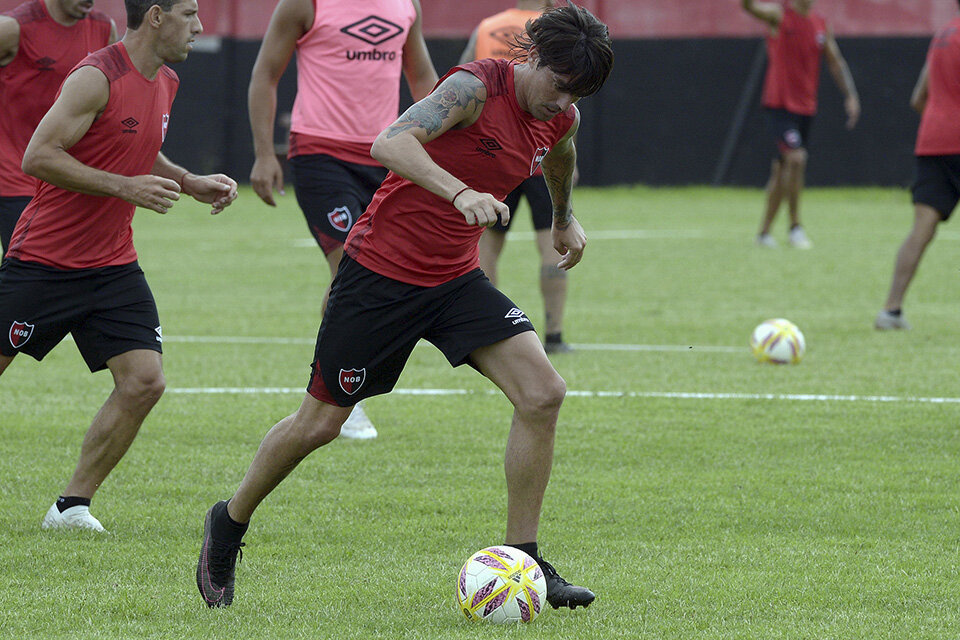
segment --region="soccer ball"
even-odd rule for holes
[[[803,335],[796,325],[783,318],[766,320],[755,328],[750,339],[751,348],[758,361],[779,364],[796,364],[801,360],[805,352],[805,340]]]
[[[498,623],[531,622],[539,615],[546,598],[546,581],[542,570],[533,558],[521,550],[508,546],[503,545],[485,548],[472,555],[463,566],[458,576],[457,591],[457,602],[464,615],[471,620],[486,620]]]

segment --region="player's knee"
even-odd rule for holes
[[[534,384],[526,385],[523,391],[523,395],[516,406],[517,410],[526,417],[534,419],[553,418],[558,414],[566,393],[566,384],[563,378],[554,371],[551,376],[543,376]]]
[[[800,169],[804,168],[807,162],[808,154],[806,148],[796,148],[798,149],[793,149],[786,153],[784,160],[789,167],[793,169]]]
[[[341,424],[330,420],[317,420],[304,424],[300,424],[297,430],[303,449],[307,451],[311,451],[327,444],[332,441],[339,435]]]
[[[166,387],[165,377],[161,371],[151,372],[144,371],[127,376],[117,384],[117,391],[128,400],[149,406],[154,405],[162,396]]]

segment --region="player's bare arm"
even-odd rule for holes
[[[237,197],[237,183],[231,178],[223,174],[197,175],[172,162],[160,152],[151,170],[151,174],[174,180],[180,185],[181,192],[193,197],[197,201],[213,205],[210,215],[216,215],[232,203]]]
[[[403,59],[402,63],[403,73],[415,102],[424,98],[432,91],[438,80],[438,76],[429,54],[422,30],[422,23],[421,8],[419,0],[412,0],[417,16],[409,32],[403,48]]]
[[[378,135],[372,146],[371,155],[387,168],[441,197],[448,199],[463,213],[468,223],[486,226],[496,223],[498,214],[505,223],[509,216],[508,208],[490,194],[477,192],[435,163],[426,152],[423,145],[435,139],[450,129],[467,127],[478,119],[486,99],[486,88],[475,75],[460,70],[446,79],[426,98],[414,104],[392,124]]]
[[[93,66],[85,66],[75,71],[65,80],[59,97],[38,126],[25,151],[22,166],[24,172],[46,182],[65,189],[91,195],[117,197],[138,206],[165,213],[179,197],[180,187],[176,181],[152,175],[128,177],[107,172],[87,166],[69,154],[68,150],[82,138],[105,107],[109,98],[109,84],[103,72]]]
[[[248,108],[254,146],[255,160],[250,176],[251,184],[255,192],[267,205],[276,206],[273,195],[274,189],[283,196],[284,192],[283,172],[275,153],[274,144],[274,131],[277,102],[277,86],[291,59],[298,39],[308,31],[315,18],[313,3],[309,0],[281,0],[274,11],[253,68],[248,89]]]
[[[917,112],[922,114],[926,104],[928,96],[929,77],[928,74],[928,65],[926,62],[921,71],[914,88],[911,96],[910,103],[911,107]]]
[[[568,132],[551,150],[543,159],[541,166],[550,195],[553,208],[553,219],[552,232],[554,247],[563,257],[557,267],[566,270],[571,268],[581,261],[586,244],[586,236],[581,226],[573,214],[571,195],[577,156],[574,142],[580,119],[579,111],[574,107],[575,119]]]
[[[852,129],[858,121],[860,113],[860,103],[856,87],[848,66],[840,51],[833,34],[828,31],[824,48],[828,68],[836,84],[845,97],[844,104],[847,117],[846,129]]]
[[[753,0],[741,0],[743,9],[758,19],[766,23],[773,29],[778,28],[783,19],[784,12],[781,4],[773,2],[760,2]]]
[[[15,19],[8,16],[0,16],[0,66],[5,66],[11,62],[16,56],[19,46],[19,36],[20,32],[19,23]]]

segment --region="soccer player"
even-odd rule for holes
[[[922,114],[915,147],[916,163],[916,178],[912,188],[914,211],[914,225],[898,251],[891,285],[884,308],[877,314],[874,324],[876,329],[910,329],[902,311],[902,304],[907,289],[914,276],[923,253],[935,236],[938,224],[949,219],[960,198],[960,118],[960,87],[956,84],[960,69],[960,18],[955,18],[935,35],[911,98],[911,106]]]
[[[487,59],[452,68],[429,96],[415,104],[376,137],[371,153],[391,171],[349,235],[318,336],[311,380],[300,408],[269,430],[233,498],[216,503],[207,513],[197,571],[198,588],[208,606],[227,606],[233,601],[236,563],[243,535],[257,506],[307,454],[335,439],[354,404],[362,398],[391,391],[415,345],[422,337],[438,347],[453,366],[469,364],[497,385],[515,407],[505,457],[508,504],[505,542],[538,558],[546,576],[549,602],[555,607],[588,605],[595,597],[589,589],[567,583],[538,552],[537,533],[543,498],[551,468],[556,424],[566,385],[549,360],[526,315],[489,282],[477,265],[477,242],[484,228],[510,216],[502,199],[542,164],[554,207],[553,238],[564,270],[580,262],[586,242],[584,231],[574,216],[570,197],[576,154],[572,140],[580,120],[574,102],[599,90],[612,68],[613,56],[607,27],[586,10],[572,5],[550,10],[531,23],[523,40],[524,63]]]
[[[53,103],[60,84],[74,65],[89,54],[117,40],[116,26],[108,16],[93,9],[93,0],[29,0],[0,17],[0,257],[9,245],[9,240],[20,214],[34,194],[37,181],[20,170],[23,153],[39,121]]]
[[[538,171],[523,182],[503,200],[511,212],[508,223],[497,222],[482,235],[479,242],[479,265],[492,284],[497,285],[497,263],[505,245],[508,231],[520,202],[521,197],[525,197],[530,207],[538,250],[540,255],[540,288],[545,308],[545,335],[544,346],[547,353],[567,352],[573,349],[562,338],[564,308],[567,295],[567,272],[557,267],[562,257],[554,249],[551,235],[552,217],[552,206],[549,192],[542,176],[542,171]],[[515,8],[509,9],[483,20],[473,32],[460,59],[460,65],[483,58],[509,58],[512,54],[512,44],[524,30],[526,23],[557,4],[552,0],[519,0]]]
[[[847,130],[854,127],[860,115],[860,104],[857,91],[848,67],[824,18],[812,10],[814,0],[787,0],[782,3],[742,0],[742,6],[750,14],[768,24],[771,32],[767,40],[768,64],[764,84],[762,101],[769,129],[777,148],[767,186],[766,208],[756,241],[760,247],[775,248],[778,244],[769,232],[782,202],[786,198],[790,221],[789,242],[794,248],[808,249],[813,246],[800,223],[799,204],[805,176],[809,131],[816,110],[821,56],[825,53],[829,70],[844,97]]]
[[[296,50],[298,88],[291,118],[289,156],[297,199],[309,228],[328,261],[332,276],[336,273],[348,232],[367,206],[386,175],[386,169],[370,156],[370,148],[378,133],[398,116],[400,75],[404,75],[415,101],[430,93],[438,78],[421,32],[420,0],[378,0],[374,2],[343,2],[328,0],[279,0],[270,22],[250,78],[248,103],[256,159],[250,177],[253,188],[264,202],[275,207],[274,189],[283,195],[283,172],[275,154],[274,135],[278,83]],[[359,405],[341,431],[342,436],[361,439],[377,437],[377,430]],[[328,286],[323,299],[324,310],[329,293]]]
[[[165,390],[161,362],[162,332],[154,299],[138,263],[132,240],[131,222],[136,205],[163,214],[185,193],[212,206],[212,213],[219,213],[235,199],[237,184],[225,175],[194,176],[159,153],[179,79],[165,63],[184,61],[201,29],[196,0],[126,0],[127,30],[121,41],[85,57],[66,78],[57,100],[39,124],[26,149],[22,166],[26,173],[43,181],[15,227],[5,262],[0,271],[0,375],[21,352],[40,360],[70,332],[91,372],[109,368],[116,385],[85,435],[73,477],[42,520],[42,527],[105,530],[89,510],[91,498],[131,444],[144,418]]]

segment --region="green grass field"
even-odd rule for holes
[[[471,624],[456,610],[454,592],[456,573],[472,551],[502,541],[505,505],[502,454],[512,409],[491,384],[467,367],[452,370],[430,344],[417,347],[395,393],[367,403],[381,436],[370,442],[338,441],[308,457],[254,515],[231,609],[208,611],[196,591],[194,574],[204,511],[235,489],[266,429],[298,406],[308,374],[328,267],[307,232],[291,193],[272,211],[246,189],[233,208],[215,219],[190,200],[166,216],[138,212],[135,240],[163,320],[167,393],[148,418],[135,444],[95,498],[93,509],[112,535],[41,532],[39,522],[74,468],[82,435],[112,386],[109,374],[89,375],[73,344],[65,341],[41,364],[20,356],[0,381],[0,638],[475,638],[812,639],[960,638],[960,513],[960,420],[957,231],[948,224],[927,253],[905,306],[913,331],[878,334],[871,323],[886,294],[895,252],[913,220],[907,192],[881,189],[808,190],[803,205],[813,250],[761,250],[752,244],[762,205],[759,189],[578,189],[574,203],[591,240],[583,262],[572,272],[565,337],[580,349],[552,358],[572,392],[561,411],[554,470],[543,513],[540,544],[561,573],[596,590],[599,599],[587,610],[549,611],[523,629]],[[526,213],[522,213],[501,265],[501,287],[541,325],[537,259]],[[781,367],[756,364],[746,344],[753,326],[769,317],[788,317],[804,330],[809,351],[801,365]],[[420,389],[469,390],[467,395],[411,395]],[[774,229],[784,246],[785,221]]]

